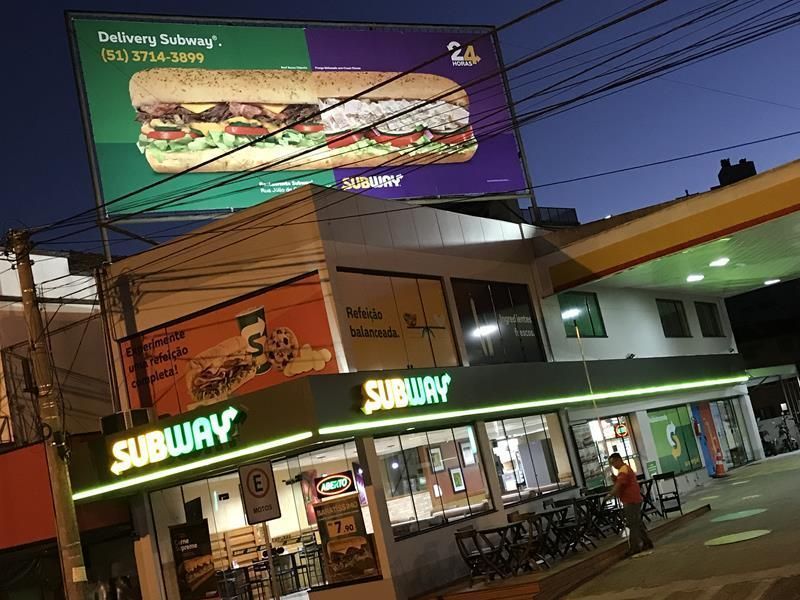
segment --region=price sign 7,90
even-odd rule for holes
[[[356,524],[353,516],[344,516],[338,519],[327,521],[326,522],[329,538],[333,538],[345,535],[350,535],[356,532]]]

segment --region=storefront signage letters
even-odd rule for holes
[[[367,416],[377,411],[419,406],[431,404],[447,403],[451,377],[447,372],[441,375],[368,380],[362,384],[362,410]]]
[[[217,447],[228,442],[233,434],[233,424],[241,412],[231,405],[220,412],[198,417],[160,429],[158,429],[114,442],[111,450],[114,461],[110,468],[113,475],[119,475],[131,469],[137,469],[171,458],[180,457],[204,449]]]
[[[319,495],[323,497],[331,497],[341,495],[352,492],[356,490],[353,477],[351,471],[347,471],[330,475],[315,479],[315,486]]]

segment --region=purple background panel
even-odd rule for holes
[[[510,123],[507,99],[492,39],[487,35],[471,44],[481,60],[473,66],[454,65],[448,47],[453,41],[461,43],[463,52],[470,41],[480,34],[473,32],[382,31],[371,30],[308,29],[306,34],[312,68],[316,70],[371,71],[403,72],[442,54],[448,53],[418,71],[447,77],[467,90],[470,100],[471,121],[478,143],[478,150],[469,162],[450,164],[435,164],[424,166],[399,166],[335,169],[335,177],[339,183],[346,177],[396,175],[403,175],[397,186],[359,189],[380,198],[399,198],[469,194],[500,193],[525,190],[526,184],[516,138],[512,132],[506,131]]]

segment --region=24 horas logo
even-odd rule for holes
[[[476,53],[472,44],[468,44],[465,48],[459,41],[451,41],[446,48],[451,52],[451,59],[453,67],[472,67],[477,65],[481,59]]]

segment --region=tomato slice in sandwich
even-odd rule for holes
[[[329,148],[334,149],[342,148],[356,143],[363,138],[364,135],[357,133],[347,135],[343,134],[329,134],[327,137],[327,144]]]
[[[453,133],[446,133],[434,135],[432,139],[434,141],[446,144],[462,144],[474,139],[474,134],[472,128],[468,127],[467,129]]]
[[[225,132],[233,135],[248,136],[262,136],[268,134],[268,130],[266,128],[254,126],[236,125],[229,125],[225,127]]]
[[[187,133],[183,131],[179,130],[154,130],[150,131],[146,134],[148,138],[158,140],[173,140],[180,139],[187,135]]]
[[[323,131],[324,127],[322,124],[313,124],[299,123],[292,126],[295,131],[306,134],[313,133],[317,133]]]
[[[390,135],[379,132],[375,130],[372,130],[367,133],[367,137],[378,143],[388,143],[395,147],[403,147],[411,145],[423,136],[423,132],[416,132],[405,135]]]

